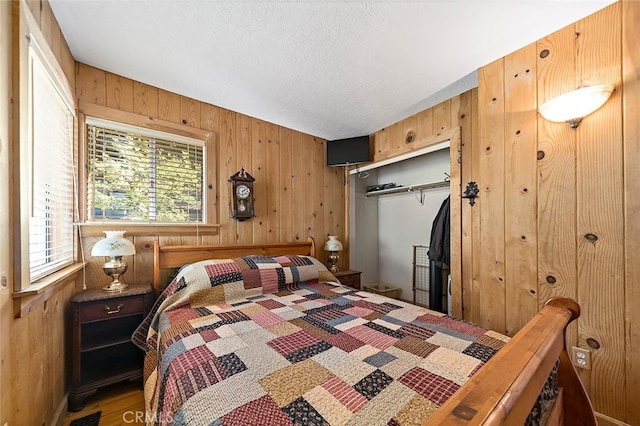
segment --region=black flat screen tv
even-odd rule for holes
[[[370,162],[369,137],[367,134],[366,136],[362,136],[336,140],[328,141],[326,142],[327,152],[327,166],[344,166]]]

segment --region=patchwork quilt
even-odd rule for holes
[[[133,336],[134,342],[145,350],[145,394],[147,419],[157,424],[202,425],[419,425],[462,385],[507,342],[507,337],[448,316],[396,300],[342,286],[318,259],[303,256],[249,257],[204,261],[185,266],[158,299],[152,311]]]

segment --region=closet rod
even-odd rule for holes
[[[414,185],[402,186],[381,190],[375,191],[371,191],[366,194],[367,197],[372,196],[376,196],[390,194],[405,192],[412,192],[425,190],[445,187],[449,187],[450,183],[448,180],[443,181],[427,183]]]

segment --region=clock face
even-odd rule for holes
[[[247,185],[241,184],[239,184],[236,188],[236,194],[238,198],[243,199],[247,199],[250,195],[250,189]]]

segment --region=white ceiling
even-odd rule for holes
[[[323,138],[334,139],[369,134],[477,85],[477,69],[604,7],[615,0],[431,0],[410,2],[394,0],[380,1],[318,1],[92,0],[50,0],[53,11],[76,60],[135,80]]]

